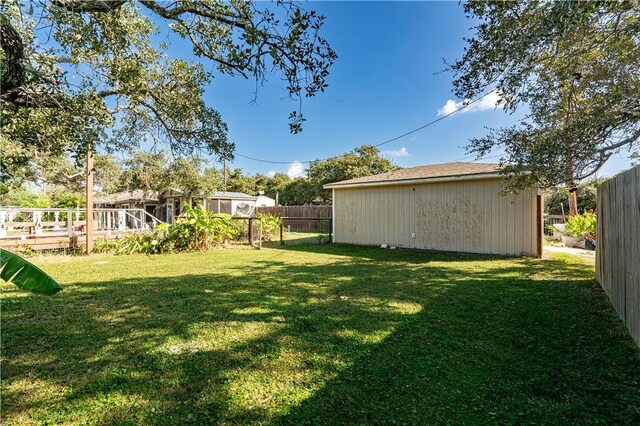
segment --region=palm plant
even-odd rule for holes
[[[63,288],[52,278],[38,267],[21,257],[4,249],[0,249],[0,278],[7,282],[12,283],[21,289],[35,293],[50,295],[55,294]]]

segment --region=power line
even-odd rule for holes
[[[438,122],[478,102],[483,99],[491,93],[491,90],[481,96],[444,115],[441,116],[419,127],[400,135],[384,141],[380,143],[371,146],[376,147],[376,148],[395,141],[412,134],[437,123]],[[290,161],[280,161],[268,160],[247,156],[236,152],[235,155],[249,160],[271,164],[289,164],[296,162],[308,164],[315,160],[310,160],[300,161],[296,160]],[[317,160],[322,161],[338,158],[348,155],[351,152]]]

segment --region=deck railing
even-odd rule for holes
[[[86,232],[86,212],[81,209],[0,207],[0,239],[22,239],[34,237],[55,236],[66,236],[70,237],[82,235]],[[143,230],[153,228],[158,225],[161,221],[142,209],[119,209],[95,208],[93,212],[94,230],[97,234],[108,234],[133,230]]]

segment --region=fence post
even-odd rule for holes
[[[331,218],[329,221],[328,219],[329,227],[328,225],[329,231],[329,241],[327,242],[332,243],[333,241],[333,221]]]
[[[282,245],[286,244],[284,243],[283,234],[283,229],[284,223],[281,219],[280,228],[280,244]]]
[[[118,210],[118,231],[123,231],[126,229],[125,216],[125,211],[123,210]]]
[[[70,239],[73,235],[73,219],[72,212],[69,208],[67,211],[67,232]]]
[[[250,217],[248,220],[248,234],[249,244],[252,245],[253,245],[253,239],[252,224],[252,220],[254,220]]]
[[[42,235],[43,231],[42,220],[42,214],[44,214],[40,211],[35,211],[32,213],[32,217],[34,224],[34,232],[36,236]]]

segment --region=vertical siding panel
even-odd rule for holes
[[[394,246],[398,246],[398,240],[396,234],[397,229],[396,228],[396,222],[397,208],[393,207],[395,208],[389,209],[390,219],[389,221],[390,225],[390,238]],[[389,198],[389,205],[395,205],[395,195],[397,191],[397,186],[391,188],[387,191]]]
[[[508,195],[500,196],[500,220],[498,228],[496,230],[500,237],[500,254],[508,254],[507,243],[507,239],[508,218],[507,214],[508,200]]]
[[[399,204],[399,208],[401,213],[400,224],[399,223],[400,231],[400,238],[402,242],[402,246],[405,247],[407,246],[406,241],[407,212],[406,205],[406,186],[402,186],[399,196],[400,201]]]
[[[375,216],[376,220],[376,228],[373,233],[375,236],[376,244],[381,244],[386,243],[385,238],[383,231],[384,211],[385,213],[386,209],[383,204],[382,193],[378,190],[376,195],[377,205],[375,206],[376,210]]]
[[[515,198],[514,211],[515,215],[514,226],[514,254],[520,255],[523,251],[523,229],[524,215],[523,198],[522,194],[518,194]]]
[[[367,214],[371,217],[372,221],[380,221],[383,213],[388,211],[393,208],[393,205],[383,204],[379,203],[371,204],[367,203]],[[384,188],[369,188],[367,193],[363,193],[365,197],[369,199],[374,200],[380,201],[380,195]],[[371,245],[378,244],[379,236],[378,238],[377,233],[371,232],[371,229],[367,229],[363,231],[366,233],[368,242]]]
[[[410,248],[411,246],[410,236],[411,230],[411,212],[413,208],[411,198],[411,186],[407,185],[402,188],[404,188],[404,224],[405,222],[404,229],[402,239],[404,247]]]
[[[355,190],[356,201],[355,202],[356,210],[356,220],[354,225],[356,230],[356,241],[353,242],[362,241],[365,245],[367,241],[363,239],[363,233],[362,231],[364,223],[363,223],[366,219],[362,203],[363,200],[362,195],[362,191]]]
[[[500,204],[499,185],[500,184],[496,185],[496,181],[491,181],[489,188],[490,193],[489,195],[491,202],[492,209],[491,226],[490,231],[492,244],[491,245],[492,249],[491,252],[495,254],[501,253],[500,246],[500,233],[498,232],[500,221]]]
[[[434,243],[433,248],[437,250],[442,250],[445,244],[444,243],[446,232],[447,232],[446,223],[443,219],[443,207],[446,203],[445,196],[446,196],[445,185],[441,183],[437,184],[437,190],[434,195],[433,212],[433,218],[431,224],[431,229],[434,236]]]
[[[409,193],[410,201],[411,208],[409,210],[410,214],[409,219],[409,235],[406,237],[410,240],[409,247],[415,248],[415,243],[411,237],[411,233],[416,232],[416,191],[419,189],[415,188],[419,185],[411,185],[411,192]]]
[[[368,214],[370,216],[369,223],[369,228],[367,232],[370,236],[372,241],[377,242],[378,238],[377,226],[378,224],[380,212],[382,210],[382,206],[379,203],[379,198],[376,192],[371,191],[366,197],[369,199],[368,206],[369,211]]]
[[[377,189],[382,192],[380,192],[380,196],[383,207],[383,213],[381,218],[383,238],[387,244],[393,245],[393,242],[389,232],[391,228],[390,224],[389,211],[388,204],[389,206],[389,191],[384,188]]]
[[[464,252],[468,252],[472,251],[473,219],[472,205],[473,193],[473,186],[475,182],[469,182],[465,183],[461,183],[463,191],[461,222],[462,221],[461,231],[462,243],[462,249]]]
[[[434,184],[432,186],[428,202],[428,213],[426,227],[428,234],[428,247],[431,251],[437,248],[438,234],[434,231],[438,228],[435,224],[437,220],[437,200],[439,195],[439,191],[440,185]]]
[[[445,213],[449,215],[449,233],[446,247],[450,248],[448,250],[454,250],[454,251],[458,249],[456,237],[456,223],[458,219],[458,199],[457,186],[455,182],[448,185],[447,198],[447,209]]]
[[[392,245],[396,244],[393,234],[394,223],[393,222],[393,210],[386,206],[385,211],[386,234],[388,239]],[[390,187],[388,191],[383,188],[380,188],[384,191],[385,205],[387,206],[391,206],[393,202],[392,191],[393,187]]]
[[[485,253],[493,253],[493,245],[491,229],[492,219],[492,201],[493,199],[490,195],[492,184],[492,180],[485,180],[484,183],[484,191],[483,191],[485,215],[484,226],[484,245]]]
[[[405,189],[405,205],[406,217],[405,234],[403,240],[407,247],[411,247],[411,240],[410,236],[412,231],[411,226],[412,194],[412,186],[408,185]]]
[[[393,225],[394,233],[394,237],[396,241],[396,244],[402,246],[401,231],[400,227],[401,217],[401,212],[398,207],[400,202],[400,195],[402,188],[401,186],[396,186],[394,193],[394,227]]]
[[[362,201],[364,208],[363,212],[366,218],[364,223],[368,226],[363,226],[362,232],[365,237],[367,245],[373,245],[373,236],[369,231],[371,222],[375,215],[380,209],[374,209],[371,201],[377,199],[376,191],[372,191],[371,189],[367,189],[367,191],[361,191]],[[389,208],[385,206],[384,209]]]
[[[459,227],[458,223],[459,219],[459,201],[460,197],[459,190],[459,186],[457,182],[453,182],[452,185],[451,202],[452,200],[452,214],[453,212],[450,235],[451,239],[451,250],[460,251],[459,244]]]
[[[382,210],[379,208],[377,209],[373,208],[371,201],[378,198],[376,192],[375,188],[371,188],[361,192],[363,200],[364,210],[363,212],[366,218],[365,222],[368,226],[363,226],[362,232],[365,237],[367,245],[372,245],[374,239],[372,235],[369,231],[371,222],[376,214],[376,212]],[[383,209],[388,209],[388,206],[384,206]]]
[[[478,194],[480,182],[478,181],[472,181],[469,187],[470,196],[468,202],[468,209],[467,207],[468,214],[465,220],[468,222],[469,236],[469,242],[467,251],[476,253],[479,248],[478,239],[478,235],[480,231],[480,220],[483,216],[483,212],[478,209],[479,203],[479,199]]]
[[[340,190],[334,190],[333,195],[332,204],[333,202],[332,213],[334,218],[333,221],[333,236],[334,242],[340,242],[340,222],[339,218],[343,218],[340,208],[341,204],[340,203]]]
[[[399,237],[400,243],[402,247],[406,247],[405,236],[405,232],[404,232],[406,221],[406,209],[404,208],[405,202],[406,186],[399,187],[398,196],[399,219],[398,223]]]
[[[420,210],[418,232],[416,237],[416,243],[417,247],[425,249],[425,248],[429,248],[429,242],[430,236],[428,232],[428,222],[429,200],[430,194],[433,189],[432,185],[421,185],[420,198]]]
[[[532,228],[532,207],[535,203],[535,199],[533,199],[532,195],[533,191],[529,190],[522,194],[524,203],[523,218],[524,218],[523,231],[524,240],[523,245],[523,250],[526,254],[531,255],[535,255],[535,250],[532,251],[532,241],[533,237]]]
[[[459,237],[458,246],[460,251],[469,251],[468,246],[468,242],[469,238],[467,238],[468,233],[466,225],[467,219],[467,213],[469,202],[469,198],[470,194],[469,187],[471,185],[464,185],[466,184],[463,182],[458,183],[460,191],[459,192],[459,206],[460,204],[458,219],[458,233]]]
[[[528,254],[535,256],[537,251],[536,244],[536,237],[534,231],[536,220],[535,212],[536,200],[536,190],[532,190],[527,192],[527,201],[528,199],[527,209],[525,212],[525,227],[524,232],[526,232],[526,236],[527,250]]]
[[[484,183],[482,180],[474,181],[474,205],[473,207],[477,215],[474,220],[474,225],[473,230],[474,238],[473,251],[481,253],[484,252],[484,235],[483,231],[485,214],[483,197]]]
[[[455,240],[453,236],[453,230],[454,226],[453,224],[456,218],[455,211],[455,205],[454,201],[456,197],[455,188],[455,183],[447,183],[443,185],[443,195],[442,200],[444,201],[441,209],[441,213],[445,223],[443,228],[444,234],[443,250],[447,250],[447,246],[452,251],[455,247]]]
[[[515,235],[514,229],[515,219],[513,198],[513,194],[509,194],[506,198],[507,223],[506,227],[507,245],[507,252],[510,256],[514,254],[514,239]]]

